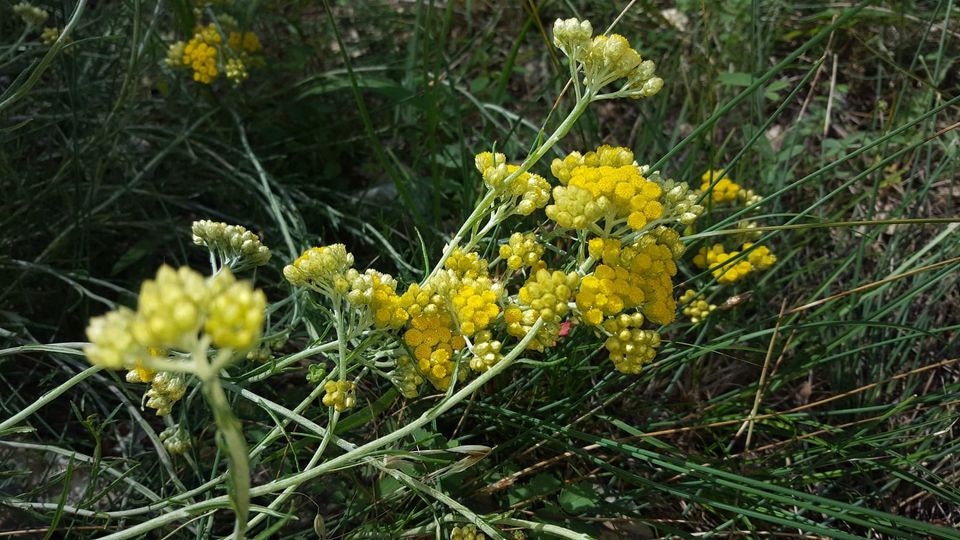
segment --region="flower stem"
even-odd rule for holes
[[[221,384],[219,371],[233,353],[231,350],[220,350],[212,363],[208,361],[207,352],[209,345],[209,338],[205,337],[198,342],[193,354],[195,373],[201,380],[203,394],[214,415],[214,419],[218,429],[217,443],[228,457],[229,475],[229,499],[235,513],[234,537],[240,540],[244,538],[249,511],[250,491],[250,474],[246,443],[240,422],[234,414]]]
[[[460,244],[464,239],[468,231],[472,230],[483,216],[489,212],[495,199],[499,196],[502,190],[522,174],[526,173],[566,135],[591,103],[595,95],[595,91],[588,89],[586,93],[578,99],[573,109],[550,136],[528,155],[515,171],[505,178],[498,189],[491,190],[479,201],[472,212],[467,218],[445,247],[441,257],[429,275],[427,280],[437,274],[451,254]],[[479,234],[471,240],[471,245],[476,243],[483,235]]]

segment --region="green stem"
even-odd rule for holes
[[[418,429],[428,424],[470,396],[491,379],[509,368],[532,340],[543,325],[542,319],[538,319],[524,338],[499,362],[462,388],[449,398],[444,400],[409,424],[385,436],[353,449],[330,460],[316,468],[259,486],[250,490],[250,496],[260,496],[284,490],[292,486],[298,486],[329,472],[359,463],[376,450],[407,437]],[[103,537],[103,540],[120,540],[142,536],[146,532],[176,521],[188,519],[210,510],[225,507],[229,501],[226,497],[221,496],[186,506],[133,526],[123,531]]]
[[[491,190],[478,202],[473,211],[465,220],[460,228],[445,247],[442,255],[426,280],[436,275],[454,250],[458,247],[465,237],[467,232],[472,230],[481,219],[489,212],[492,205],[503,189],[522,174],[527,172],[567,134],[592,101],[595,94],[589,90],[576,103],[573,109],[550,136],[532,152],[526,158],[515,171],[505,178],[499,189]],[[479,235],[471,240],[471,245],[476,243],[483,235]]]
[[[41,60],[39,64],[31,73],[27,79],[19,88],[13,89],[12,87],[7,90],[13,93],[8,97],[0,102],[0,112],[12,105],[17,101],[23,98],[29,93],[33,86],[37,84],[43,74],[50,65],[58,53],[67,43],[68,38],[74,28],[78,23],[81,15],[86,7],[87,0],[79,0],[74,12],[57,39]],[[0,98],[2,98],[8,93],[6,91]]]
[[[86,379],[102,370],[102,366],[92,366],[74,376],[59,386],[47,392],[38,399],[27,406],[19,412],[1,423],[0,424],[0,434],[24,420],[42,407],[46,405],[73,387]]]
[[[229,350],[220,351],[212,363],[207,358],[208,338],[204,337],[198,343],[194,352],[195,374],[201,379],[203,394],[214,415],[214,419],[218,429],[218,444],[228,457],[230,490],[229,499],[235,513],[235,521],[234,536],[240,540],[244,538],[249,511],[250,495],[250,473],[245,439],[243,435],[241,423],[235,416],[221,384],[219,370],[233,352]]]

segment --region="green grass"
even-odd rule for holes
[[[172,517],[151,535],[200,538],[230,534],[231,517],[212,417],[195,382],[171,416],[195,438],[186,459],[168,457],[157,437],[166,422],[138,405],[144,388],[112,372],[92,370],[79,349],[88,319],[118,305],[134,305],[139,283],[164,263],[205,268],[207,255],[191,244],[190,221],[206,218],[238,223],[262,235],[275,258],[255,276],[274,304],[267,335],[292,329],[271,363],[232,366],[224,386],[252,451],[253,516],[277,497],[256,488],[336,460],[352,448],[404,428],[438,401],[428,396],[406,401],[384,380],[368,376],[357,396],[364,405],[339,417],[335,438],[324,437],[329,418],[304,373],[326,354],[300,352],[332,338],[333,328],[304,326],[318,311],[286,286],[280,270],[306,246],[343,241],[359,260],[408,282],[421,279],[482,192],[472,156],[492,148],[518,158],[571,110],[572,97],[560,98],[568,72],[548,38],[553,19],[580,15],[601,31],[610,23],[657,66],[667,85],[654,99],[596,104],[547,159],[606,143],[631,147],[639,160],[698,188],[702,171],[718,167],[766,198],[757,212],[713,211],[688,238],[688,253],[726,237],[745,215],[757,223],[778,264],[738,285],[719,287],[685,258],[676,288],[703,288],[721,309],[699,326],[680,320],[667,330],[655,363],[636,377],[616,373],[597,342],[576,331],[548,355],[525,358],[444,414],[377,451],[372,459],[317,475],[249,532],[262,538],[447,536],[453,523],[483,520],[506,537],[523,528],[527,537],[651,538],[676,536],[957,537],[960,515],[957,409],[960,397],[960,236],[957,232],[960,26],[954,2],[871,2],[860,10],[834,3],[730,0],[676,3],[689,19],[681,30],[664,19],[665,2],[606,5],[594,2],[490,3],[374,2],[236,2],[234,13],[262,37],[268,63],[237,91],[201,87],[163,66],[167,43],[190,33],[188,2],[94,2],[77,16],[71,43],[51,54],[34,31],[16,46],[23,25],[0,0],[0,231],[0,399],[6,431],[0,430],[0,531],[32,531],[38,537],[93,537]],[[48,25],[64,26],[77,3],[50,1]],[[28,407],[58,386],[63,394],[37,411]]]

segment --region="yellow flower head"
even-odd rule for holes
[[[57,41],[60,36],[61,31],[60,28],[54,27],[46,27],[41,33],[40,38],[44,45],[51,46]]]
[[[741,189],[740,185],[734,182],[721,170],[708,170],[702,176],[702,184],[700,190],[704,192],[712,189],[712,193],[711,198],[714,203],[722,203],[736,201],[739,193]]]
[[[432,314],[422,314],[413,318],[408,329],[404,334],[404,342],[413,352],[419,372],[436,387],[441,390],[448,388],[451,381],[455,366],[453,359],[453,354],[463,348],[466,343],[464,337],[455,331],[453,318],[447,311],[442,310]]]
[[[147,350],[135,340],[132,331],[137,314],[122,306],[117,310],[109,312],[102,316],[92,318],[86,330],[86,334],[91,344],[83,348],[91,364],[103,366],[108,369],[119,369],[136,366]]]
[[[573,61],[578,60],[585,51],[589,48],[593,34],[593,29],[591,24],[588,20],[581,21],[574,18],[564,20],[558,19],[555,21],[553,29],[554,39],[554,45],[562,51]]]
[[[191,438],[188,432],[177,424],[164,429],[159,435],[159,439],[163,444],[165,449],[173,456],[185,454],[192,447]]]
[[[777,260],[776,256],[765,246],[760,245],[756,247],[748,253],[748,261],[756,270],[766,270],[773,266]],[[754,245],[751,243],[744,243],[742,247],[744,251],[748,250]]]
[[[169,349],[184,349],[196,336],[203,322],[204,313],[210,300],[210,291],[203,276],[188,267],[182,267],[177,270],[165,265],[158,270],[155,280],[147,280],[142,284],[138,301],[137,317],[133,325],[133,335],[142,346]]]
[[[397,282],[389,275],[370,269],[363,274],[351,269],[347,272],[346,277],[350,284],[350,288],[347,294],[347,301],[355,306],[369,309],[376,327],[400,329],[409,318],[408,312],[403,307],[400,296],[396,292]]]
[[[605,86],[619,79],[626,79],[626,83],[616,94],[623,96],[637,98],[651,97],[660,91],[663,85],[663,80],[655,75],[655,63],[649,60],[644,60],[638,52],[630,46],[629,41],[619,34],[594,36],[588,44],[584,44],[581,31],[577,31],[565,24],[560,36],[563,50],[571,49],[576,52],[572,59],[582,64],[584,72],[584,84],[589,91],[597,92]]]
[[[454,526],[450,533],[450,540],[486,540],[487,536],[480,532],[475,525],[469,524],[470,525]]]
[[[336,411],[342,412],[351,408],[356,404],[355,389],[355,383],[345,380],[329,381],[324,386],[325,395],[322,399],[323,404],[329,407],[334,407]]]
[[[488,276],[488,262],[480,257],[479,253],[475,252],[465,252],[459,248],[455,248],[451,253],[444,263],[445,268],[452,271],[456,279],[462,279],[466,278],[475,279]]]
[[[704,296],[691,289],[687,289],[681,296],[679,302],[682,307],[682,313],[689,318],[693,324],[697,324],[708,316],[715,310],[717,306],[709,303],[704,299]]]
[[[502,293],[502,289],[494,285],[490,279],[485,277],[480,279],[466,279],[452,292],[451,303],[454,314],[459,324],[460,334],[470,336],[489,327],[492,322],[500,313],[498,302]]]
[[[244,81],[250,76],[243,61],[238,58],[231,58],[226,62],[225,69],[225,73],[227,77],[233,84],[238,85]]]
[[[205,84],[211,84],[219,74],[219,70],[217,65],[218,49],[203,40],[202,38],[196,36],[187,42],[183,49],[182,65],[189,67],[193,70],[193,79],[197,82]]]
[[[240,350],[248,349],[259,340],[262,331],[266,306],[266,298],[262,290],[254,289],[250,281],[234,282],[228,269],[224,269],[219,275],[229,275],[230,283],[210,301],[204,330],[216,347]]]
[[[157,416],[165,416],[171,414],[173,405],[185,395],[187,387],[186,382],[186,375],[178,373],[164,372],[160,372],[153,377],[151,383],[151,387],[144,395],[147,407],[155,409]]]
[[[499,256],[506,261],[508,267],[512,270],[518,270],[525,267],[532,268],[539,262],[544,252],[544,246],[538,243],[535,234],[531,233],[523,234],[518,232],[512,234],[507,243],[499,247]]]
[[[185,54],[186,42],[182,41],[176,41],[168,47],[165,63],[168,67],[175,68],[188,67],[185,63]]]
[[[258,37],[255,33],[249,31],[247,32],[230,32],[228,36],[228,46],[236,51],[242,51],[246,53],[257,53],[261,48],[261,43]]]
[[[482,331],[477,334],[474,340],[472,350],[473,356],[470,361],[470,366],[473,371],[480,373],[485,372],[502,359],[501,350],[502,346],[501,342],[493,339],[493,334],[489,331]]]
[[[505,156],[499,153],[482,152],[475,157],[475,164],[485,183],[491,190],[501,190],[501,197],[507,200],[507,204],[513,206],[513,211],[521,215],[531,215],[536,209],[544,207],[549,200],[550,192],[550,184],[541,176],[527,172],[516,174],[520,166],[507,164]]]
[[[343,244],[333,244],[328,246],[309,248],[295,261],[291,265],[287,265],[283,271],[285,278],[293,285],[299,287],[308,287],[326,295],[345,294],[349,288],[349,283],[346,279],[346,273],[352,266],[354,262],[353,255],[348,252]]]
[[[660,344],[660,335],[654,330],[641,330],[640,327],[643,323],[643,317],[639,314],[624,314],[608,320],[603,324],[603,328],[609,335],[604,344],[616,369],[624,374],[637,374],[641,372],[643,365],[652,361],[656,353],[656,349]]]
[[[589,153],[585,156],[576,153],[563,160],[554,160],[552,171],[565,186],[559,186],[553,190],[554,204],[546,207],[547,216],[562,226],[581,230],[593,227],[600,218],[604,219],[608,225],[624,223],[632,230],[642,230],[651,221],[661,218],[665,210],[659,199],[664,192],[660,185],[644,177],[640,168],[632,160],[632,153],[622,148],[601,147],[596,153]]]

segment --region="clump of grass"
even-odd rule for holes
[[[594,109],[561,146],[566,150],[616,141],[674,177],[697,182],[703,170],[721,168],[766,197],[755,228],[780,259],[772,271],[720,288],[691,263],[682,269],[690,287],[703,288],[719,309],[699,324],[675,325],[654,363],[636,377],[612,373],[594,344],[571,336],[550,354],[493,379],[472,398],[398,440],[375,459],[304,486],[258,525],[263,536],[427,536],[473,519],[529,534],[649,537],[691,534],[753,535],[789,532],[834,537],[950,537],[960,512],[956,460],[957,329],[956,140],[957,80],[948,67],[957,50],[953,9],[948,6],[856,7],[727,1],[679,4],[688,21],[674,27],[671,14],[646,5],[618,13],[598,5],[571,6],[593,21],[609,21],[658,64],[668,90],[642,107],[621,104]],[[202,265],[205,258],[191,246],[188,223],[199,217],[242,223],[275,246],[275,262],[256,274],[272,299],[286,295],[279,270],[305,245],[343,241],[364,261],[415,280],[469,211],[480,187],[471,156],[496,141],[498,150],[519,156],[534,144],[544,115],[562,119],[570,103],[550,100],[567,84],[566,68],[551,54],[545,21],[570,16],[569,6],[503,8],[369,5],[370,9],[289,2],[262,9],[247,20],[264,41],[267,66],[236,92],[206,91],[160,68],[172,31],[183,39],[192,29],[181,21],[188,4],[136,2],[89,5],[33,87],[1,111],[0,175],[7,179],[3,273],[3,453],[18,473],[3,481],[4,528],[40,528],[96,536],[171,515],[195,535],[229,534],[228,520],[204,513],[227,505],[208,490],[225,470],[200,392],[189,392],[175,414],[197,441],[184,459],[170,459],[158,437],[167,424],[139,409],[141,388],[87,366],[77,345],[88,317],[133,301],[137,284],[163,262]],[[304,471],[326,433],[312,405],[324,392],[303,382],[312,348],[335,329],[279,336],[272,363],[232,370],[224,387],[247,434],[254,486]],[[336,442],[372,440],[402,428],[429,408],[430,400],[402,402],[387,384],[371,383],[360,394],[377,397],[338,421]],[[19,44],[4,37],[0,63],[7,94],[18,91],[48,51],[33,32]],[[731,236],[744,216],[731,211],[690,236],[689,253]],[[176,508],[212,500],[195,521]],[[18,20],[0,18],[2,36],[19,36]],[[37,411],[30,405],[51,388],[62,394]],[[50,24],[65,25],[72,6],[51,12]],[[295,317],[278,311],[271,327],[282,328]]]

